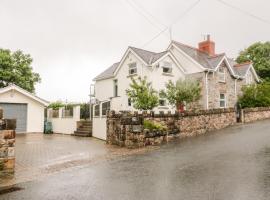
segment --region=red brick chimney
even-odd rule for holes
[[[207,53],[211,56],[214,56],[215,54],[215,42],[211,41],[210,39],[210,35],[207,35],[207,40],[200,42],[198,45],[199,50],[203,51]]]

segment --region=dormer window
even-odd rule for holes
[[[163,62],[162,69],[163,69],[163,73],[169,74],[167,73],[172,73],[172,64],[169,62]]]
[[[132,63],[131,63],[127,66],[129,66],[129,75],[132,75],[137,74],[137,64],[138,63],[134,62]]]
[[[218,74],[219,82],[225,82],[226,81],[226,77],[225,68],[223,67],[219,67],[218,70]]]

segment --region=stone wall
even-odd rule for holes
[[[2,119],[3,115],[1,108],[0,109],[0,177],[3,176],[14,173],[15,165],[15,135],[16,121],[14,120],[10,120]]]
[[[225,128],[236,123],[236,115],[234,109],[215,109],[211,110],[204,110],[191,112],[179,113],[177,112],[173,114],[160,112],[160,114],[148,113],[141,113],[143,114],[125,112],[121,113],[115,113],[114,111],[110,111],[107,116],[107,143],[130,148],[136,148],[151,145],[157,145],[177,138],[188,137],[203,134],[209,131]],[[167,127],[166,131],[150,130],[144,128],[143,123],[144,119],[158,123]]]
[[[259,108],[247,108],[243,109],[243,115],[242,122],[244,122],[246,123],[255,121],[260,120],[266,119],[270,118],[270,107],[263,107]]]

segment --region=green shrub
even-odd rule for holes
[[[150,131],[154,130],[154,129],[159,131],[163,131],[167,130],[167,127],[164,125],[160,124],[160,123],[148,120],[144,120],[143,126],[144,124],[144,129],[149,129]]]
[[[266,83],[268,82],[265,83],[256,85],[256,84],[248,86],[246,86],[242,88],[243,94],[239,99],[239,102],[242,108],[262,107],[269,107],[270,105],[270,83]]]
[[[60,101],[56,101],[56,102],[49,103],[51,104],[47,107],[49,108],[53,108],[51,109],[56,110],[60,108],[65,106],[65,104]]]

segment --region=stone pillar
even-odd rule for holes
[[[15,167],[15,136],[16,120],[6,120],[0,119],[0,168],[0,177],[3,176],[9,175],[14,173]],[[0,117],[2,117],[2,111],[0,107]]]

